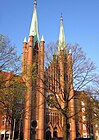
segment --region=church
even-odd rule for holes
[[[67,138],[70,140],[75,140],[81,138],[94,139],[99,140],[99,121],[95,121],[95,116],[94,111],[99,111],[99,109],[93,107],[96,110],[92,110],[93,103],[92,101],[84,91],[74,91],[73,70],[73,53],[67,47],[65,36],[63,22],[63,18],[61,14],[60,19],[60,25],[58,42],[56,51],[53,53],[47,49],[46,53],[46,48],[45,41],[43,35],[40,39],[39,29],[38,27],[37,6],[37,2],[38,1],[34,0],[34,6],[29,35],[28,34],[28,39],[24,38],[23,44],[22,57],[22,75],[15,75],[11,72],[7,72],[1,71],[1,80],[3,79],[9,81],[9,85],[5,82],[4,86],[14,85],[14,81],[15,83],[18,79],[18,85],[21,85],[20,81],[25,88],[25,90],[23,87],[19,88],[19,86],[15,87],[16,92],[14,92],[14,86],[12,86],[13,92],[11,91],[11,95],[16,95],[17,92],[20,98],[21,92],[24,97],[20,100],[16,98],[11,98],[12,104],[13,106],[15,103],[14,112],[12,108],[5,108],[1,100],[0,104],[1,108],[0,113],[0,139],[2,140],[6,139],[35,140],[66,140]],[[0,97],[4,97],[6,95],[10,95],[8,89],[0,94]],[[13,119],[8,115],[12,116],[13,113],[14,115]],[[8,101],[5,97],[5,103]],[[51,59],[47,57],[50,55]],[[49,63],[47,66],[45,62]],[[10,83],[14,80],[13,84]],[[95,102],[98,103],[98,101]]]
[[[86,119],[85,118],[84,111],[85,113],[85,107],[83,107],[84,109],[82,112],[83,123],[81,122],[77,123],[77,115],[75,121],[75,117],[71,117],[75,112],[75,101],[73,97],[74,95],[73,79],[72,70],[72,52],[66,50],[66,45],[64,29],[63,24],[63,18],[61,15],[60,20],[60,29],[58,42],[57,51],[52,57],[52,59],[47,67],[45,67],[44,59],[45,57],[45,42],[44,37],[40,38],[38,26],[37,8],[37,4],[36,0],[34,0],[34,7],[32,19],[30,28],[30,32],[28,38],[28,42],[25,37],[23,44],[22,61],[22,65],[23,81],[25,81],[27,88],[25,95],[24,113],[23,122],[23,136],[24,140],[45,140],[43,139],[49,140],[52,138],[58,138],[62,139],[64,137],[64,132],[66,132],[66,136],[71,140],[73,140],[77,137],[82,137],[86,138],[89,137],[85,123]],[[84,101],[80,100],[79,101],[79,107],[81,111],[82,106],[84,106]],[[76,103],[76,107],[78,107],[77,105]],[[67,115],[66,111],[68,111]],[[68,102],[69,99],[69,104]],[[79,124],[79,129],[78,127]]]
[[[24,124],[23,128],[24,136],[24,140],[30,140],[30,138],[34,140],[34,139],[38,140],[49,139],[52,137],[63,137],[63,130],[64,122],[62,114],[55,109],[55,107],[51,107],[46,101],[49,97],[50,99],[54,89],[54,93],[58,93],[56,99],[60,98],[59,100],[61,108],[64,108],[64,104],[62,100],[62,93],[60,92],[64,92],[66,85],[66,76],[64,75],[68,75],[71,80],[72,78],[72,68],[71,66],[72,56],[70,51],[68,54],[64,54],[66,53],[66,47],[64,30],[63,25],[63,19],[61,15],[60,22],[60,30],[59,37],[58,50],[57,55],[54,55],[52,61],[46,69],[44,67],[44,45],[45,41],[43,35],[40,41],[40,38],[38,26],[38,20],[36,8],[36,1],[34,1],[34,9],[33,14],[28,41],[27,43],[26,38],[25,38],[23,43],[22,64],[22,71],[24,74],[23,79],[26,81],[27,89],[25,97],[25,103]],[[75,130],[75,120],[71,118],[70,123],[72,127],[71,129],[70,136],[72,140],[75,139],[76,135]],[[33,132],[31,132],[31,122],[37,122],[37,126]],[[73,98],[69,104],[69,106],[72,106],[69,112],[74,112],[74,101]],[[69,96],[73,96],[74,92],[72,87],[73,87],[72,83],[71,82],[71,87],[72,89],[70,93],[71,95]],[[69,65],[69,69],[67,70],[65,65]],[[45,86],[45,82],[46,80],[46,84]],[[55,65],[53,64],[56,63]],[[68,74],[65,73],[67,72]]]

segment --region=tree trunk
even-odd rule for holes
[[[68,118],[65,114],[63,117],[63,140],[69,140],[69,132],[70,126],[68,120]]]

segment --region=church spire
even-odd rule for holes
[[[60,30],[59,37],[58,48],[58,52],[60,52],[60,50],[64,50],[66,46],[65,37],[63,25],[63,18],[61,13],[60,22]]]
[[[34,36],[34,44],[37,40],[39,42],[40,41],[38,27],[38,21],[36,9],[37,2],[38,1],[34,0],[34,9],[32,19],[30,30],[30,34],[28,35],[32,36],[30,35]]]

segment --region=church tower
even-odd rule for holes
[[[28,38],[28,42],[27,43],[26,38],[24,39],[23,46],[22,61],[22,65],[23,79],[26,85],[25,101],[24,114],[24,124],[23,128],[24,136],[24,140],[31,140],[29,139],[36,140],[43,140],[44,138],[44,85],[42,81],[44,81],[44,40],[43,35],[40,42],[40,39],[38,27],[38,20],[37,16],[36,5],[37,5],[36,0],[34,0],[34,8],[31,25],[30,29],[30,33]],[[38,124],[34,128],[33,124],[34,122]],[[32,127],[31,125],[32,123]]]
[[[25,37],[23,44],[22,62],[22,65],[23,79],[26,85],[25,101],[24,114],[24,124],[23,128],[24,136],[24,140],[44,140],[44,132],[46,132],[46,139],[50,139],[50,137],[63,137],[66,130],[66,125],[70,125],[70,130],[69,128],[70,135],[70,139],[73,140],[75,137],[75,122],[73,118],[69,119],[68,124],[67,124],[66,119],[61,112],[51,106],[47,107],[45,107],[44,99],[47,95],[52,98],[54,92],[54,97],[56,101],[59,101],[60,106],[59,110],[62,108],[63,112],[67,105],[68,107],[68,115],[71,116],[74,114],[74,99],[72,98],[74,94],[73,84],[72,69],[72,53],[67,51],[65,37],[63,25],[63,19],[61,14],[60,21],[60,29],[58,47],[58,51],[57,53],[53,55],[53,59],[50,63],[47,69],[44,72],[44,41],[43,35],[40,42],[40,38],[38,26],[38,20],[37,16],[36,5],[37,5],[36,0],[34,0],[34,9],[31,23],[29,36],[27,42]],[[68,103],[64,99],[67,95],[69,100],[71,101]],[[46,79],[47,79],[48,84],[44,85],[44,83]],[[47,89],[46,87],[45,89],[46,85],[48,85]],[[48,76],[45,78],[44,75]]]
[[[60,72],[60,83],[62,90],[63,93],[68,95],[66,95],[67,100],[65,101],[67,101],[65,104],[63,100],[61,104],[62,108],[68,107],[68,117],[71,116],[73,116],[75,114],[74,111],[74,92],[73,83],[73,79],[72,60],[73,62],[72,57],[72,53],[70,49],[69,53],[66,47],[66,44],[64,31],[63,22],[63,18],[61,14],[60,23],[60,30],[59,37],[58,50],[59,60],[58,60]],[[66,122],[63,117],[63,126],[64,124],[65,126],[69,124],[70,126],[69,125],[70,129],[69,127],[70,139],[72,140],[76,138],[75,122],[75,119],[73,117],[69,117],[71,118]],[[63,131],[67,131],[69,130],[65,130]],[[65,129],[64,126],[63,129]]]
[[[62,137],[65,139],[69,136],[71,140],[75,139],[75,120],[69,117],[74,115],[74,97],[73,99],[74,93],[73,85],[72,68],[72,53],[67,51],[65,37],[63,23],[63,18],[61,14],[60,21],[60,28],[58,46],[58,52],[53,55],[53,59],[50,62],[47,69],[46,70],[46,77],[48,84],[47,83],[48,87],[47,92],[49,100],[51,100],[51,105],[49,101],[49,106],[47,106],[46,113],[46,138],[49,140],[51,136],[52,137]],[[66,119],[67,118],[69,119]]]

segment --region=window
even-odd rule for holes
[[[86,121],[86,116],[82,116],[82,120],[85,121]]]
[[[96,136],[99,136],[98,130],[96,130]]]
[[[87,125],[83,124],[83,130],[86,130],[86,126]]]
[[[85,112],[85,108],[83,106],[82,111],[83,112]]]
[[[23,103],[23,99],[18,99],[17,102],[18,104],[22,104]]]
[[[82,101],[81,100],[81,105],[84,106],[86,104]]]
[[[83,138],[87,138],[87,133],[83,133]]]
[[[17,110],[16,108],[16,113],[20,113],[21,111],[21,109],[19,107]]]
[[[10,124],[10,120],[7,119],[6,122],[7,126],[11,125]]]
[[[53,137],[57,137],[57,127],[55,127],[53,133]]]
[[[98,127],[97,123],[95,126],[96,127]]]
[[[5,122],[4,118],[2,118],[2,124],[4,127]]]

